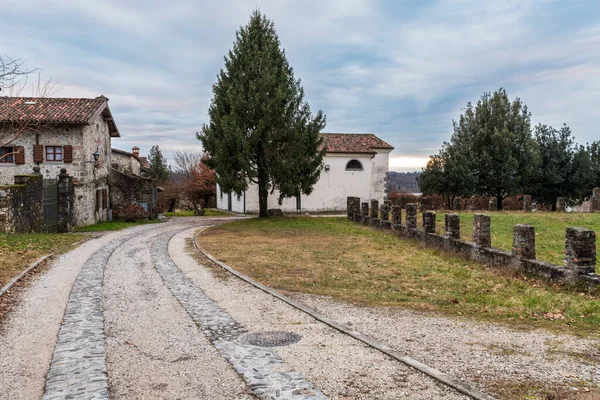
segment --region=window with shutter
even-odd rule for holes
[[[67,145],[63,146],[63,161],[66,163],[71,163],[73,160],[73,149],[71,145]]]
[[[14,153],[15,164],[24,164],[25,162],[25,154],[24,147],[22,146],[15,146],[14,149],[15,155]]]
[[[0,147],[0,163],[3,164],[12,164],[14,161],[14,148],[11,146],[7,146],[3,147]]]
[[[44,158],[43,153],[43,146],[38,144],[37,144],[33,146],[34,160],[34,162],[39,163],[43,162]]]

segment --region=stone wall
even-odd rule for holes
[[[111,195],[110,199],[113,209],[115,209],[132,204],[136,204],[140,205],[144,202],[151,218],[156,216],[154,211],[156,199],[156,187],[154,181],[150,179],[123,173],[113,169],[110,176],[110,191]]]
[[[30,175],[18,175],[14,177],[15,184],[0,186],[0,232],[11,233],[23,233],[42,232],[44,223],[43,204],[43,177],[39,174],[32,174]]]
[[[141,165],[140,160],[131,153],[126,152],[118,149],[111,149],[111,168],[116,169],[122,172],[129,173],[137,176],[141,176]]]
[[[473,242],[460,240],[460,214],[446,214],[445,236],[435,234],[435,213],[426,211],[423,215],[424,229],[418,230],[416,224],[417,204],[408,204],[406,208],[406,224],[397,223],[401,210],[392,207],[393,216],[391,221],[374,220],[369,215],[368,203],[364,203],[360,213],[355,212],[352,220],[381,229],[391,229],[397,236],[417,239],[429,245],[459,254],[467,258],[491,266],[516,270],[528,275],[552,281],[600,285],[600,276],[595,273],[596,257],[595,232],[585,228],[567,228],[565,234],[565,259],[564,267],[542,261],[536,259],[535,242],[535,229],[528,225],[515,225],[512,253],[491,247],[491,220],[489,215],[476,214],[474,219]]]

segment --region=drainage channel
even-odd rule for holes
[[[291,344],[300,340],[299,335],[287,332],[266,332],[250,333],[198,287],[192,283],[173,261],[168,254],[168,243],[175,234],[170,233],[161,236],[152,244],[151,255],[154,266],[170,291],[215,347],[242,377],[256,396],[265,399],[276,399],[321,400],[328,399],[325,395],[313,387],[312,383],[290,368],[271,347]]]
[[[398,352],[390,347],[367,336],[359,332],[347,328],[343,325],[292,299],[254,280],[215,258],[201,249],[198,243],[197,238],[201,232],[200,231],[193,235],[193,241],[194,247],[212,263],[224,269],[232,275],[280,300],[338,331],[355,339],[369,346],[416,370],[421,372],[437,381],[454,389],[476,400],[497,400],[497,399],[449,376],[413,358]]]

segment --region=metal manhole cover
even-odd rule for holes
[[[256,346],[265,347],[273,347],[290,345],[299,342],[303,338],[299,334],[291,332],[273,331],[266,332],[257,332],[244,335],[241,340],[244,343]]]

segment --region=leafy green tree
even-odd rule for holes
[[[258,186],[260,217],[267,217],[267,203],[269,192],[279,191],[279,204],[284,198],[304,194],[310,194],[320,175],[324,150],[320,150],[321,144],[320,132],[325,126],[325,117],[320,110],[316,116],[312,115],[309,106],[304,100],[304,93],[300,80],[296,79],[283,51],[273,23],[258,11],[254,11],[248,24],[237,32],[233,48],[225,58],[225,65],[213,87],[213,98],[208,112],[210,120],[197,135],[207,155],[206,164],[216,171],[218,183],[224,192],[234,192],[239,195],[252,183]]]
[[[575,150],[574,143],[569,127],[565,124],[559,131],[549,126],[540,124],[535,127],[535,136],[539,151],[541,168],[539,170],[536,187],[536,189],[533,193],[536,200],[546,204],[551,204],[554,211],[557,197],[571,197],[573,188],[570,182],[573,167],[572,164]]]
[[[465,194],[476,194],[496,197],[498,209],[502,209],[502,201],[505,197],[522,192],[531,192],[537,176],[539,161],[539,155],[536,144],[531,132],[530,114],[526,106],[517,98],[511,102],[503,88],[493,93],[485,92],[475,106],[469,103],[458,121],[453,122],[454,131],[450,143],[444,144],[446,155],[445,165],[455,174],[445,174],[446,186],[454,186],[456,191]]]
[[[595,141],[588,145],[588,150],[590,155],[591,161],[591,165],[593,170],[594,176],[594,187],[600,187],[600,141]]]
[[[419,186],[424,195],[440,194],[444,197],[449,208],[453,207],[454,198],[461,196],[470,196],[473,192],[476,183],[474,175],[469,168],[469,164],[466,154],[462,154],[458,152],[458,146],[454,147],[446,142],[439,154],[431,156],[429,161],[419,178]]]
[[[161,150],[159,149],[159,145],[154,145],[151,149],[148,156],[148,161],[149,165],[148,176],[153,179],[160,183],[165,182],[169,175],[169,170],[166,158],[162,154]]]
[[[592,190],[595,185],[596,176],[596,172],[594,171],[592,159],[590,152],[590,146],[580,145],[575,149],[569,175],[569,184],[567,188],[570,195],[571,200],[576,203],[580,203],[587,197],[591,196]]]

